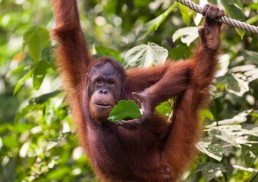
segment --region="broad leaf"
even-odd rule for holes
[[[38,61],[40,58],[41,53],[44,48],[49,42],[50,38],[48,30],[44,28],[40,27],[32,27],[25,33],[23,38],[24,40],[24,46],[28,45],[30,56],[34,59],[32,60]]]
[[[58,90],[45,94],[41,95],[35,98],[33,98],[30,100],[30,104],[34,103],[37,104],[41,104],[45,102],[49,99],[54,97],[60,93],[60,90]]]
[[[156,31],[159,27],[167,18],[177,6],[177,3],[176,2],[172,4],[169,9],[168,9],[163,13],[154,19],[146,23],[143,28],[139,31],[138,35],[138,39],[140,39],[140,40],[144,38],[149,34],[154,31]]]
[[[173,38],[172,36],[174,43],[177,39],[181,38],[181,41],[189,46],[193,41],[199,37],[198,31],[198,27],[185,27],[187,28],[182,28],[177,30],[173,35]]]
[[[258,63],[258,52],[253,51],[243,50],[243,55],[245,59],[245,60],[250,61],[251,61],[256,64]]]
[[[228,67],[230,62],[230,55],[228,54],[224,54],[220,56],[219,57],[219,68],[217,72],[216,73],[216,77],[220,77],[225,75],[228,71]]]
[[[183,21],[189,26],[190,25],[191,17],[193,13],[192,14],[193,11],[191,9],[184,5],[179,3],[180,11],[180,12],[182,16]]]
[[[42,83],[47,72],[47,69],[51,66],[45,61],[42,61],[38,62],[33,72],[33,85],[36,90],[38,90],[40,87]]]
[[[128,120],[138,118],[141,116],[141,112],[138,106],[135,102],[131,100],[125,101],[126,100],[122,100],[118,102],[118,103],[113,109],[110,113],[108,119],[109,120],[113,122],[120,120]]]
[[[222,3],[226,10],[228,15],[232,18],[240,21],[245,21],[245,17],[242,9],[238,8],[244,5],[239,0],[237,4],[235,1],[221,0]],[[237,32],[242,39],[245,34],[245,31],[240,29],[236,29]]]
[[[31,78],[32,74],[32,70],[29,71],[20,79],[19,80],[16,84],[14,90],[14,94],[16,94],[24,83],[24,82],[30,78]]]
[[[227,12],[230,17],[237,20],[241,21],[245,21],[245,17],[243,12],[238,6],[235,1],[221,0],[221,1]]]
[[[249,168],[251,167],[247,168],[242,166],[237,165],[233,165],[233,168],[244,171],[251,173],[256,173],[257,175],[258,171],[258,170],[254,168]],[[253,163],[255,160],[252,161],[252,162]],[[254,179],[258,179],[256,177]],[[253,180],[255,181],[257,180]]]
[[[212,163],[208,162],[210,163],[206,163],[198,167],[197,171],[201,171],[202,172],[204,177],[205,177],[206,181],[210,181],[214,178],[216,177],[218,178],[219,176],[223,176],[223,172],[225,172],[226,171],[224,166],[223,165],[223,164]]]
[[[243,123],[247,121],[247,116],[250,114],[251,110],[247,110],[247,111],[242,112],[229,119],[226,119],[218,121],[218,123],[213,123],[213,126],[216,126],[217,124],[222,125],[230,125]]]
[[[199,114],[200,115],[200,119],[203,120],[207,118],[212,121],[214,120],[214,117],[212,113],[209,109],[203,109],[205,110],[201,110]]]
[[[26,69],[26,65],[24,64],[22,65],[21,65],[14,69],[9,73],[9,75],[13,75],[21,73],[25,70],[23,69]]]
[[[169,101],[165,101],[167,102],[163,102],[157,106],[156,106],[155,110],[159,113],[165,116],[169,116],[171,114],[172,110],[171,105]]]
[[[223,77],[219,78],[218,77],[218,82],[217,87],[221,87],[222,86],[226,88],[229,92],[234,94],[238,96],[244,96],[242,95],[248,91],[249,91],[249,83],[245,80],[244,80],[239,76],[243,77],[245,75],[232,74],[231,75],[227,75]]]
[[[210,144],[212,143],[202,141],[197,144],[196,145],[199,150],[207,155],[212,158],[218,161],[221,161],[223,156],[223,150],[222,146],[221,146],[218,144]]]
[[[158,64],[163,64],[166,60],[168,56],[168,51],[164,48],[154,43],[149,43],[146,45],[147,44],[142,44],[135,47],[131,49],[126,53],[124,58],[127,63],[127,66],[138,66],[149,67]]]

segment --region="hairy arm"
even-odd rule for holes
[[[132,92],[140,92],[150,90],[157,93],[162,94],[158,89],[160,88],[163,90],[162,86],[156,86],[154,85],[162,84],[171,85],[177,85],[184,82],[187,79],[189,79],[189,75],[186,71],[190,69],[190,64],[180,61],[182,62],[172,62],[168,61],[163,65],[159,65],[152,68],[141,68],[129,70],[127,72],[127,77],[125,86]],[[178,89],[171,88],[165,88],[167,89],[166,93],[170,92],[172,96],[169,97],[175,96],[185,90],[185,87],[181,89],[180,90],[180,86],[178,86]],[[164,81],[164,78],[167,78],[166,81]],[[167,82],[172,82],[171,84],[167,83]],[[153,91],[156,90],[158,91]]]
[[[159,65],[151,68],[138,68],[128,69],[126,72],[125,89],[130,92],[140,92],[144,90],[157,82],[163,77],[165,73],[171,65],[172,63],[170,62],[168,62],[163,65]]]
[[[173,120],[168,134],[166,140],[165,154],[175,174],[181,174],[192,160],[196,150],[195,144],[199,139],[200,132],[198,112],[207,102],[207,100],[209,93],[209,87],[212,81],[217,63],[217,55],[220,42],[220,32],[221,24],[212,19],[221,17],[224,13],[217,8],[209,5],[206,5],[204,14],[207,16],[205,20],[204,26],[200,28],[199,33],[201,41],[192,60],[193,65],[188,88],[176,101],[174,108]]]
[[[56,22],[56,26],[52,33],[54,37],[58,43],[58,48],[56,53],[58,58],[58,62],[64,77],[67,88],[72,90],[77,88],[84,78],[87,65],[90,61],[90,57],[80,24],[79,18],[79,14],[77,6],[76,0],[51,0],[54,8],[54,14]]]

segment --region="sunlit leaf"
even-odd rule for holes
[[[245,30],[237,28],[236,27],[236,32],[237,32],[241,39],[243,39],[245,34]]]
[[[251,110],[247,110],[247,111],[242,112],[234,116],[233,118],[227,119],[222,120],[218,121],[218,124],[221,125],[238,124],[243,123],[247,121],[247,116],[250,114]],[[214,126],[216,125],[214,122]]]
[[[252,128],[251,130],[243,130],[243,134],[246,135],[250,135],[258,137],[258,127],[254,127],[256,128]]]
[[[212,121],[214,120],[214,117],[211,111],[207,109],[203,109],[205,110],[201,110],[200,115],[200,119],[203,120],[207,118]]]
[[[166,60],[168,55],[168,51],[164,48],[154,43],[149,43],[146,45],[147,44],[142,44],[135,47],[131,49],[126,53],[124,58],[127,63],[128,66],[138,66],[149,67],[158,64],[163,64]]]
[[[228,67],[230,62],[230,55],[228,54],[224,54],[220,56],[219,57],[219,69],[216,73],[216,77],[220,77],[225,75],[228,71]]]
[[[118,102],[118,103],[113,109],[110,113],[108,119],[113,122],[120,120],[128,120],[136,118],[139,118],[141,116],[141,112],[138,106],[135,102],[131,100],[125,101],[126,100],[122,100]]]
[[[196,145],[199,150],[207,155],[212,158],[218,161],[221,161],[223,156],[223,150],[222,146],[221,146],[218,144],[213,144],[202,142],[200,142]]]
[[[31,142],[29,141],[28,141],[24,143],[20,149],[19,154],[19,155],[21,158],[25,158],[27,155]]]
[[[180,3],[179,2],[180,12],[182,16],[183,21],[189,26],[190,24],[192,12],[192,10],[188,7]]]
[[[249,19],[246,21],[246,23],[251,24],[256,24],[254,23],[258,22],[258,15],[255,15],[253,16]]]
[[[253,173],[258,173],[258,170],[253,168],[248,168],[241,166],[237,165],[233,165],[234,168],[237,169],[244,171],[250,172]]]
[[[203,17],[203,15],[199,13],[197,13],[193,20],[194,20],[195,25],[198,26],[200,24]],[[199,6],[204,7],[207,3],[208,5],[208,1],[206,0],[199,0]]]
[[[169,116],[171,114],[172,110],[170,102],[166,101],[167,102],[163,102],[157,106],[156,106],[155,110],[159,113],[165,116]]]
[[[238,96],[244,96],[242,95],[248,91],[249,91],[249,83],[241,78],[244,75],[234,74],[230,74],[232,75],[227,75],[223,77],[222,77],[217,80],[218,82],[217,86],[219,87],[223,85],[224,85],[229,92],[234,94]]]
[[[172,36],[174,43],[177,39],[181,38],[181,41],[189,46],[191,43],[199,37],[198,31],[198,27],[187,27],[179,29],[173,34],[173,38]]]

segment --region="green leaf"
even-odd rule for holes
[[[31,78],[32,74],[32,71],[34,70],[32,70],[28,71],[21,79],[19,79],[14,89],[14,94],[16,94],[24,83],[24,82],[30,78]]]
[[[31,105],[28,105],[23,108],[22,109],[22,110],[17,113],[15,117],[15,122],[17,122],[29,113],[34,110],[37,106],[35,105],[29,104]]]
[[[42,51],[49,42],[50,38],[48,30],[44,28],[40,27],[31,27],[24,35],[23,40],[24,38],[24,46],[28,46],[30,55],[33,59],[33,60],[37,61],[40,59],[41,53]]]
[[[157,112],[165,116],[169,116],[172,111],[171,104],[167,101],[165,102],[164,102],[158,105],[155,109]]]
[[[245,17],[243,12],[244,12],[243,10],[239,8],[235,1],[236,0],[221,0],[221,1],[227,12],[229,16],[230,17],[237,20],[241,21],[245,21]]]
[[[242,149],[243,155],[242,153],[242,158],[244,161],[246,166],[248,167],[252,167],[253,165],[253,161],[255,161],[257,157],[257,156],[253,151],[252,153],[252,149],[256,148],[257,150],[257,145],[253,145],[252,147],[244,146],[243,147],[243,151]]]
[[[45,61],[41,61],[37,63],[35,68],[33,72],[33,85],[36,90],[38,90],[40,87],[42,83],[47,72],[47,69],[51,66]]]
[[[207,155],[212,158],[218,161],[221,161],[223,156],[223,149],[221,145],[217,144],[210,144],[210,142],[206,142],[202,141],[200,142],[196,145],[199,150]]]
[[[249,114],[250,114],[252,110],[248,110],[241,112],[237,114],[233,117],[229,119],[226,119],[218,121],[218,124],[221,125],[230,125],[243,123],[247,121],[247,118]]]
[[[8,135],[4,137],[3,138],[3,145],[7,148],[12,149],[16,148],[19,144],[19,141],[16,135],[14,134],[12,135]]]
[[[242,22],[245,21],[245,17],[242,9],[241,8],[243,7],[243,3],[242,2],[238,0],[237,2],[232,0],[228,1],[230,0],[223,0],[221,1],[227,12],[229,16],[230,17],[237,20],[242,21]],[[240,29],[235,28],[237,29],[236,30],[238,34],[241,38],[242,40],[244,35],[245,35],[245,31]]]
[[[223,76],[228,72],[228,68],[230,63],[230,55],[228,54],[224,54],[220,56],[219,55],[219,60],[218,69],[216,73],[216,77],[220,77]]]
[[[41,60],[48,61],[46,62],[54,64],[54,59],[53,52],[55,51],[53,51],[55,47],[53,46],[47,46],[49,47],[45,47],[42,52],[41,55]]]
[[[24,63],[23,65],[21,65],[14,69],[8,74],[11,75],[16,75],[14,74],[22,73],[24,70],[26,66]]]
[[[124,100],[120,100],[117,105],[113,108],[109,115],[108,120],[112,121],[113,122],[120,120],[128,120],[138,118],[141,116],[141,112],[138,106],[135,102],[131,100],[126,101]]]
[[[174,43],[177,39],[181,38],[181,41],[189,46],[191,43],[199,37],[198,28],[199,27],[185,27],[187,28],[182,28],[177,30],[173,35],[173,38],[172,36]]]
[[[62,167],[58,168],[54,170],[53,170],[50,172],[49,173],[47,176],[48,179],[60,179],[64,177],[67,173],[71,172],[71,170],[67,167]]]
[[[242,137],[243,136],[240,136],[234,131],[239,130],[242,128],[239,126],[220,126],[218,127],[213,127],[212,132],[216,138],[218,138],[232,145],[233,146],[237,147],[241,147],[240,143],[241,144],[245,142]],[[216,135],[215,133],[216,131]]]
[[[220,83],[215,86],[220,87],[224,85],[229,92],[235,94],[233,95],[241,96],[248,91],[249,91],[249,84],[246,80],[240,79],[238,75],[234,74],[230,74],[232,75],[228,75],[218,78],[218,83]]]
[[[180,11],[180,12],[182,16],[183,21],[189,26],[190,24],[191,18],[193,14],[193,11],[191,9],[184,5],[179,3]]]
[[[192,54],[191,48],[184,44],[180,45],[178,44],[177,46],[169,51],[169,57],[171,57],[175,60],[177,60],[186,59],[191,57],[191,52]]]
[[[210,181],[214,178],[216,177],[218,178],[219,176],[223,176],[223,174],[222,173],[226,171],[224,166],[222,164],[212,163],[208,162],[210,163],[206,163],[198,167],[197,171],[201,171],[202,172],[204,177],[205,177],[206,181]]]
[[[138,36],[140,40],[144,38],[152,32],[157,30],[159,27],[167,18],[177,6],[177,3],[176,2],[174,3],[163,13],[154,19],[146,23],[143,28],[142,28],[138,34]]]
[[[214,117],[211,111],[207,109],[202,110],[200,112],[200,116],[201,120],[203,120],[207,118],[212,121],[214,120]]]
[[[163,64],[166,60],[168,56],[168,50],[154,43],[149,43],[146,45],[147,44],[142,44],[135,47],[131,49],[126,53],[124,58],[127,63],[127,66],[138,66],[149,67],[158,64]]]
[[[96,46],[95,48],[97,52],[98,55],[103,56],[108,56],[113,57],[118,60],[118,61],[122,63],[123,61],[123,60],[120,55],[120,52],[117,51],[113,49],[102,46]]]
[[[243,38],[245,34],[245,30],[237,28],[236,29],[236,30],[241,39],[243,39]]]
[[[54,97],[60,93],[60,90],[57,90],[46,94],[44,94],[38,97],[34,98],[33,97],[30,101],[30,103],[41,104],[45,102],[49,99],[53,97]]]
[[[258,52],[246,50],[243,50],[243,55],[245,59],[245,60],[250,61],[256,64],[258,63]]]

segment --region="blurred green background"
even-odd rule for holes
[[[50,33],[54,26],[51,3],[47,0],[0,0],[0,145],[0,182],[27,181],[97,181],[79,145],[62,89],[62,85],[52,52],[56,42],[50,41]],[[182,180],[192,182],[200,181],[253,182],[258,181],[258,139],[258,36],[254,34],[230,27],[224,26],[222,32],[221,54],[219,70],[211,90],[212,94],[210,108],[200,112],[204,128],[204,136],[202,141],[197,145],[201,152],[184,176]],[[202,22],[202,17],[186,7],[171,0],[78,0],[81,17],[81,23],[92,54],[112,56],[122,62],[127,51],[135,46],[151,42],[160,45],[169,51],[168,58],[175,60],[184,59],[191,56],[191,51],[197,41],[197,28]],[[258,0],[242,0],[212,0],[211,2],[224,9],[229,17],[258,26]],[[169,115],[171,111],[168,103],[163,103],[157,110],[165,115]],[[195,3],[205,4],[206,1],[199,0]],[[158,62],[161,60],[152,60]]]

